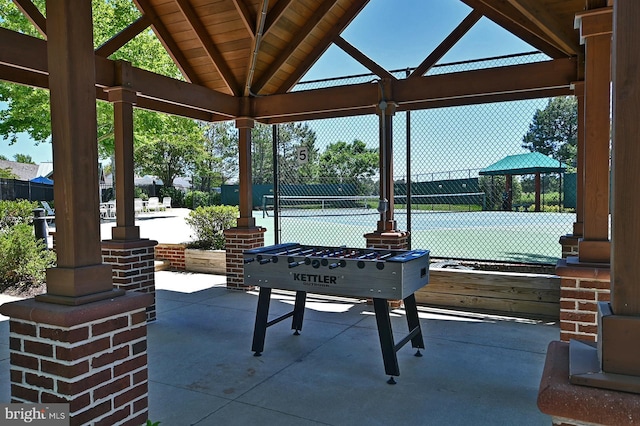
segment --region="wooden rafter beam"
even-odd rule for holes
[[[553,15],[537,0],[507,0],[512,5],[539,28],[550,39],[562,49],[568,52],[572,52],[576,53],[580,51],[580,46],[575,33],[570,27],[568,32],[565,26],[561,25]]]
[[[268,68],[255,83],[253,83],[251,88],[254,93],[259,93],[262,88],[273,78],[276,73],[285,63],[291,56],[312,30],[323,18],[335,4],[339,0],[324,0],[309,18],[306,22],[304,26],[299,29],[287,46],[270,65]]]
[[[150,20],[154,32],[186,80],[199,85],[200,80],[182,52],[181,52],[172,36],[152,8],[148,0],[133,0],[140,12]]]
[[[115,35],[95,50],[96,55],[104,57],[108,57],[119,49],[151,25],[151,21],[145,16],[141,16],[137,20]]]
[[[47,38],[46,31],[46,19],[39,10],[33,3],[31,0],[12,0],[16,6],[34,26],[37,30],[45,39]]]
[[[140,107],[198,119],[224,116],[230,119],[238,115],[240,108],[240,99],[197,85],[174,79],[134,67],[132,67],[132,88],[138,93],[137,104]],[[48,70],[46,41],[9,30],[0,27],[0,79],[41,88],[48,88]],[[114,61],[96,55],[95,67],[97,95],[97,99],[105,99],[102,89],[112,87],[118,84]]]
[[[349,55],[377,76],[381,78],[396,79],[396,77],[356,48],[340,36],[338,36],[334,39],[334,43]]]
[[[487,18],[535,48],[553,58],[561,58],[575,55],[575,52],[566,52],[560,49],[548,39],[519,12],[505,0],[493,0],[490,4],[485,0],[461,0],[470,7],[480,12]]]
[[[474,26],[482,16],[482,14],[474,9],[433,51],[412,73],[408,78],[412,79],[423,76]]]
[[[400,105],[396,108],[396,112],[411,111],[440,108],[481,104],[490,103],[543,98],[572,95],[573,91],[567,86],[554,88],[530,90],[525,92],[481,95],[460,98],[444,99],[409,103]],[[275,124],[311,120],[337,118],[376,114],[378,106],[370,106],[345,110],[298,114],[260,119],[259,121],[265,124]]]
[[[293,0],[277,0],[269,11],[265,24],[264,31],[264,35],[267,35],[273,27],[276,22],[280,19],[289,5]]]
[[[412,104],[436,102],[441,106],[449,104],[455,105],[466,100],[470,101],[484,97],[501,95],[513,101],[531,93],[555,89],[562,89],[569,93],[571,81],[575,81],[577,70],[575,59],[570,58],[512,66],[475,70],[449,74],[429,76],[413,79],[403,79],[390,82],[393,101],[401,108],[410,109]],[[253,98],[253,111],[256,119],[263,120],[330,112],[340,115],[350,111],[375,106],[379,100],[378,85],[365,83],[355,85],[334,87]]]
[[[237,96],[240,92],[234,76],[220,52],[212,40],[206,28],[191,5],[188,0],[175,0],[176,4],[185,18],[188,24],[196,34],[198,39],[207,55],[220,75],[226,87],[233,94]]]
[[[256,33],[256,18],[254,14],[250,11],[246,4],[244,0],[231,0],[234,6],[238,12],[241,19],[244,25],[251,37],[255,39]]]
[[[300,64],[296,68],[294,72],[290,73],[289,77],[283,82],[275,92],[278,93],[285,93],[291,89],[313,65],[316,61],[328,48],[336,37],[340,35],[343,31],[366,5],[370,0],[359,0],[352,3],[349,9],[345,10],[341,17],[331,29],[322,39],[318,41],[315,48],[306,55],[306,59]]]

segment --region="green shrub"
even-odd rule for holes
[[[160,198],[167,197],[171,197],[172,207],[179,208],[185,207],[185,196],[184,192],[176,188],[172,187],[162,187],[159,192]]]
[[[0,200],[0,231],[11,227],[19,223],[23,223],[28,224],[32,223],[33,217],[33,209],[38,208],[38,203],[24,200],[10,201]]]
[[[185,219],[186,223],[194,230],[196,241],[188,246],[192,248],[213,249],[225,249],[225,240],[223,231],[236,225],[236,220],[240,214],[237,206],[222,206],[201,206],[190,212]]]
[[[43,241],[35,238],[33,227],[24,222],[0,230],[0,292],[10,287],[23,288],[44,284],[46,278],[45,269],[54,266],[56,258],[55,252],[45,249]]]
[[[210,202],[210,197],[208,193],[201,191],[190,191],[186,194],[185,201],[185,207],[189,208],[194,209],[201,206],[207,206],[212,205]]]
[[[134,190],[134,198],[138,198],[144,200],[142,201],[147,201],[149,197],[147,193],[143,188],[139,187],[135,187]]]

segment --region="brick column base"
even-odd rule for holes
[[[185,254],[186,244],[169,244],[163,243],[155,246],[155,256],[156,260],[162,260],[169,261],[170,267],[173,270],[182,271],[186,270]]]
[[[409,233],[404,231],[389,231],[387,232],[374,232],[363,235],[366,239],[366,247],[369,248],[393,250],[408,250],[408,239]],[[389,300],[388,303],[391,308],[400,308],[403,304],[402,300]],[[367,303],[372,304],[372,300],[367,299]]]
[[[0,313],[10,317],[10,358],[11,402],[48,403],[70,403],[70,424],[111,424],[142,425],[148,418],[147,334],[145,309],[152,301],[152,295],[132,292],[116,298],[75,306],[60,305],[40,302],[30,299],[5,304],[0,307]]]
[[[157,244],[157,241],[145,239],[130,241],[108,240],[102,240],[102,255],[103,263],[112,265],[114,287],[120,289],[127,291],[134,291],[151,294],[153,297],[153,303],[147,307],[147,321],[154,321],[156,317],[155,292],[155,261],[154,248]]]
[[[256,248],[264,246],[264,238],[265,228],[258,227],[254,228],[233,228],[225,230],[226,266],[227,288],[231,289],[247,291],[253,290],[255,286],[248,286],[244,284],[244,271],[243,254],[245,250]]]
[[[562,248],[562,253],[561,258],[565,259],[570,256],[578,256],[579,252],[578,249],[579,243],[579,239],[583,237],[579,236],[575,236],[571,234],[568,234],[560,237],[559,242]]]
[[[596,266],[592,264],[580,264],[577,257],[571,257],[559,260],[556,266],[556,274],[561,277],[560,300],[560,339],[567,342],[571,339],[585,340],[593,342],[597,340],[598,330],[597,320],[598,302],[610,301],[610,270],[608,265]]]

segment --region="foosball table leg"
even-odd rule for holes
[[[254,329],[252,348],[254,352],[254,356],[261,356],[261,354],[264,349],[264,345],[266,332],[269,309],[271,290],[272,288],[260,287]]]
[[[420,357],[422,356],[420,349],[424,349],[425,347],[418,315],[417,306],[415,297],[415,293],[405,298],[404,301],[406,316],[409,332],[414,335],[411,339],[412,347],[418,349],[415,356]],[[417,330],[415,333],[412,331]]]
[[[292,328],[294,331],[294,335],[299,335],[302,328],[304,313],[306,297],[306,291],[296,291],[296,294],[294,307],[292,324]]]
[[[373,302],[379,336],[386,375],[395,376],[399,376],[399,369],[394,341],[392,331],[387,299],[373,298]],[[392,384],[396,383],[393,377],[390,377],[387,383]]]

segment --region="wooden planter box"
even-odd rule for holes
[[[185,249],[185,267],[186,271],[207,273],[221,275],[226,275],[226,250],[211,250],[189,249]]]
[[[560,278],[556,275],[484,271],[476,270],[462,270],[442,268],[431,268],[429,284],[415,292],[417,303],[427,305],[506,313],[533,316],[537,318],[559,318]]]

